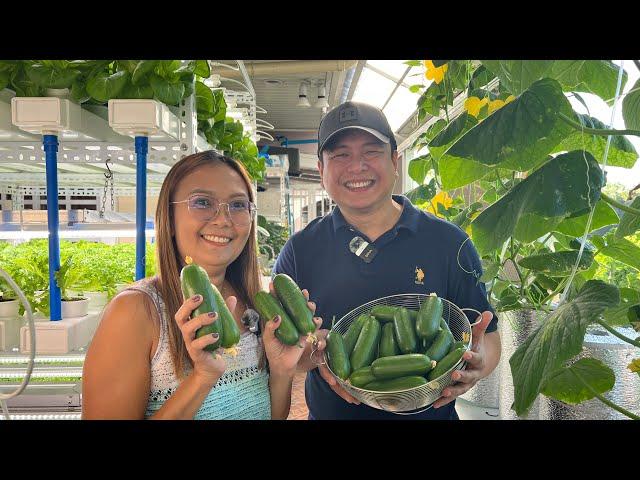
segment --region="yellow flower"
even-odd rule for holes
[[[427,208],[425,210],[437,216],[441,216],[438,211],[438,204],[442,204],[445,209],[447,209],[452,206],[453,202],[452,198],[445,191],[441,191],[436,195],[432,198],[430,202],[426,202]]]
[[[429,80],[433,80],[437,84],[441,83],[443,79],[444,75],[448,69],[447,63],[439,67],[435,67],[432,60],[423,60],[423,64],[425,69],[425,78]]]
[[[471,115],[477,118],[482,107],[489,102],[488,98],[481,99],[477,97],[470,97],[465,100],[464,109]]]
[[[632,360],[632,362],[626,367],[633,372],[640,373],[640,358]]]
[[[510,95],[506,98],[505,103],[505,105],[513,101],[516,97],[512,96],[514,95]]]
[[[491,114],[505,105],[505,102],[499,99],[495,99],[497,100],[491,101],[489,103],[488,108],[488,112],[489,116]]]

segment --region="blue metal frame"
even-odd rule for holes
[[[146,180],[148,144],[148,137],[144,136],[135,136],[135,147],[137,163],[136,164],[136,260],[135,279],[139,280],[145,277],[146,237],[145,239],[146,216]]]
[[[50,319],[53,321],[58,321],[62,319],[61,312],[61,292],[55,280],[55,274],[60,268],[59,222],[58,197],[57,164],[58,138],[57,135],[43,135],[43,142],[45,154],[46,164],[47,202],[47,208],[49,240],[48,244],[49,252],[49,261]]]

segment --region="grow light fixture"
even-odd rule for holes
[[[299,107],[309,107],[311,106],[309,101],[307,97],[307,86],[304,82],[300,84],[298,96],[299,100],[296,106]]]
[[[314,106],[317,108],[321,108],[321,109],[330,107],[329,106],[329,104],[326,98],[326,86],[323,84],[319,86],[318,95],[318,99]]]

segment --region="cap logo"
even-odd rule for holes
[[[341,110],[339,116],[339,120],[340,122],[344,122],[356,120],[358,119],[358,113],[357,108],[353,107],[348,107]]]

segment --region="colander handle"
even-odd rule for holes
[[[472,327],[473,327],[479,324],[482,320],[482,313],[477,310],[470,308],[461,308],[460,310],[464,311],[466,310],[474,312],[478,314],[479,316],[479,320],[469,325]]]

